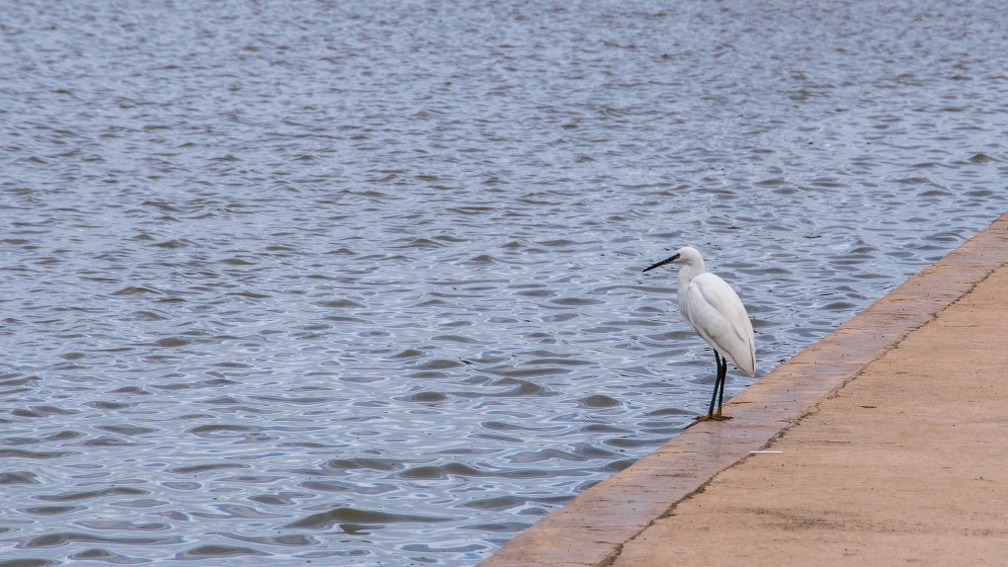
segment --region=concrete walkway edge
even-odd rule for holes
[[[545,517],[510,541],[480,565],[487,567],[542,566],[608,566],[618,557],[624,544],[646,529],[683,499],[702,489],[714,476],[767,445],[805,415],[818,401],[857,377],[866,366],[902,342],[909,334],[925,325],[1001,267],[1008,265],[1008,212],[983,231],[934,264],[914,276],[822,340],[807,348],[725,404],[725,412],[735,418],[728,422],[703,422],[685,431],[628,468],[579,495],[565,507]]]

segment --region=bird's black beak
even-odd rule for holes
[[[647,272],[651,270],[662,266],[672,262],[679,258],[680,255],[678,253],[672,256],[654,264],[643,270],[643,272]]]

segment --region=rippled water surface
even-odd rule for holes
[[[713,380],[710,351],[674,313],[674,271],[639,272],[680,245],[695,244],[747,302],[757,332],[758,378],[975,233],[1008,209],[1008,20],[996,2],[748,2],[183,2],[91,2],[0,1],[0,318],[0,485],[0,565],[123,564],[184,560],[206,565],[470,565],[582,490],[661,445],[704,409]],[[751,382],[732,369],[728,388],[734,393]]]

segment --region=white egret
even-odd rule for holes
[[[737,294],[725,281],[716,275],[705,271],[704,261],[700,253],[692,247],[682,247],[670,257],[654,264],[642,271],[646,272],[670,263],[682,265],[678,275],[678,305],[682,316],[705,341],[713,347],[717,369],[717,377],[707,417],[698,419],[722,420],[731,418],[722,415],[723,396],[727,367],[726,357],[739,369],[752,378],[755,374],[755,359],[754,334],[751,322],[744,306]],[[717,410],[715,414],[715,400],[717,400]]]

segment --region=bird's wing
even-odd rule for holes
[[[752,326],[744,306],[735,291],[721,278],[711,273],[704,273],[693,278],[687,290],[685,298],[687,306],[683,311],[689,322],[701,337],[723,355],[729,358],[741,370],[751,376],[755,374],[755,360],[754,337]]]

